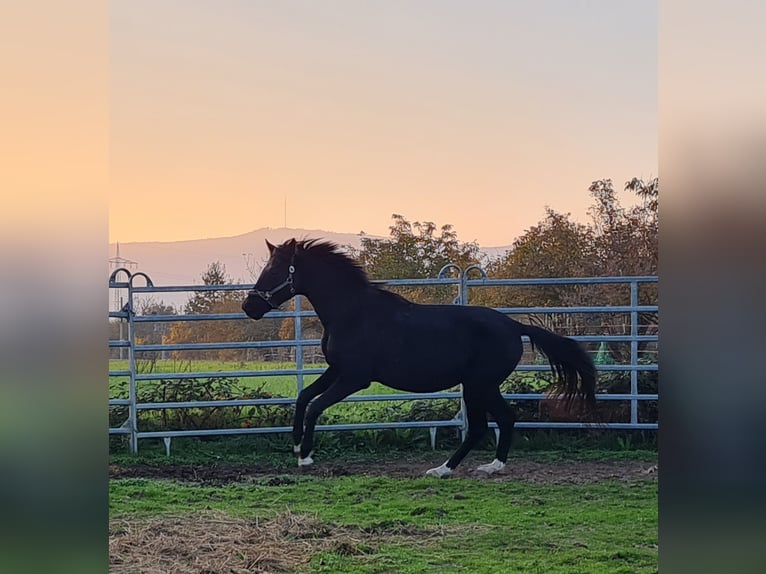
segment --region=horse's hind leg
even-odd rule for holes
[[[449,460],[440,466],[427,471],[426,474],[431,476],[444,477],[449,476],[470,450],[481,440],[488,428],[486,413],[483,403],[480,397],[476,396],[472,393],[466,393],[464,397],[466,407],[468,426],[466,436],[463,442]]]
[[[487,400],[487,408],[494,417],[499,429],[499,436],[496,451],[496,457],[491,463],[479,466],[477,470],[491,474],[504,468],[512,442],[515,419],[515,415],[511,406],[506,402],[498,388]]]

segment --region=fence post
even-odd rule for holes
[[[634,396],[630,401],[630,420],[631,424],[638,424],[638,400],[636,396],[638,393],[638,312],[636,309],[638,306],[638,281],[630,281],[630,305],[632,309],[630,313],[630,393]]]
[[[297,393],[299,394],[303,389],[304,385],[303,370],[304,366],[303,363],[304,357],[302,339],[302,318],[300,314],[301,312],[301,296],[296,294],[294,307],[295,311],[294,323],[295,331],[296,347],[295,352],[297,373],[296,378]]]
[[[127,337],[128,347],[129,391],[129,413],[128,422],[130,433],[129,437],[131,453],[136,453],[138,449],[137,430],[137,396],[136,373],[135,340],[135,331],[134,316],[135,314],[133,296],[133,285],[131,280],[129,280],[127,301],[123,309],[127,313],[128,331]]]
[[[465,282],[463,270],[459,265],[452,263],[448,263],[442,267],[437,276],[438,279],[444,279],[449,270],[455,270],[459,279],[457,295],[452,304],[461,305],[463,304]],[[465,404],[463,397],[463,386],[461,382],[460,387],[461,400],[460,398],[460,410],[456,417],[460,419],[460,425],[461,439],[464,440],[467,432],[467,418]],[[435,444],[435,439],[432,439],[432,444]]]
[[[130,448],[132,453],[138,452],[137,421],[137,391],[136,374],[135,327],[134,316],[135,318],[134,291],[133,280],[139,276],[143,277],[148,287],[153,287],[153,284],[149,276],[142,272],[138,272],[130,276],[128,283],[128,300],[126,307],[128,318],[129,368],[130,373],[129,380],[129,402]]]
[[[460,386],[461,396],[461,419],[462,417],[461,426],[461,440],[465,441],[468,429],[467,411],[464,399],[464,388],[462,382]],[[467,280],[465,271],[460,273],[460,281],[458,285],[458,294],[456,300],[456,304],[461,305],[467,305],[467,289],[466,280]]]
[[[481,274],[482,278],[486,279],[487,275],[480,265],[473,264],[467,267],[460,275],[460,304],[465,306],[469,305],[468,285],[467,284],[470,272],[476,270]],[[464,414],[463,421],[463,440],[467,431],[467,418]],[[461,409],[465,414],[465,404],[461,397]],[[499,440],[499,430],[495,429],[496,441]],[[462,384],[461,386],[461,396],[462,394]]]
[[[631,381],[631,393],[633,397],[631,400],[631,424],[638,424],[638,401],[636,397],[638,393],[638,312],[636,309],[638,306],[638,282],[634,280],[630,282],[630,287],[631,323],[630,331],[631,339],[630,343],[631,353],[631,369],[630,373]]]

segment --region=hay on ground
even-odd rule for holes
[[[319,520],[316,516],[286,512],[267,520],[249,520],[230,517],[222,513],[211,511],[183,517],[169,517],[138,519],[119,519],[111,521],[109,540],[110,574],[240,574],[292,572],[298,567],[308,564],[315,553],[326,551],[342,555],[356,555],[370,553],[383,542],[394,542],[401,537],[417,536],[422,543],[423,538],[440,537],[445,534],[443,529],[424,530],[418,529],[417,533],[401,532],[394,528],[388,533],[385,528],[362,529],[337,526]]]

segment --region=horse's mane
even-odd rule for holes
[[[310,255],[312,259],[319,260],[333,267],[335,272],[343,275],[348,278],[366,285],[370,285],[369,278],[361,265],[344,251],[342,247],[335,243],[327,240],[317,239],[303,239],[296,242],[296,251],[299,252],[303,251],[306,255]]]

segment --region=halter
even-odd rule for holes
[[[277,309],[279,305],[274,305],[271,300],[272,296],[284,288],[289,285],[290,289],[291,295],[295,295],[294,278],[295,269],[294,264],[295,254],[293,254],[288,270],[288,276],[285,281],[273,288],[267,291],[263,291],[253,288],[247,293],[256,295],[266,302],[272,309]]]

